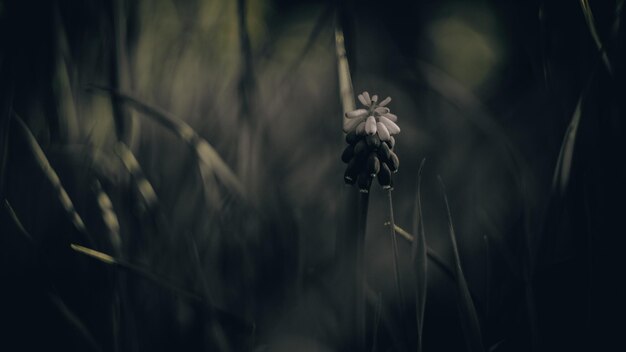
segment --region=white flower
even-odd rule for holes
[[[347,112],[345,116],[343,127],[344,132],[348,133],[355,130],[358,135],[371,135],[378,134],[381,140],[386,141],[390,140],[391,136],[399,133],[400,129],[396,123],[397,119],[396,115],[390,113],[390,109],[386,107],[391,101],[390,96],[378,103],[378,95],[371,96],[366,91],[358,95],[358,100],[366,107]]]

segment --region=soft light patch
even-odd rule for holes
[[[489,33],[479,30],[474,26],[463,19],[455,17],[449,17],[432,22],[428,32],[433,45],[433,56],[434,64],[468,87],[475,88],[479,86],[487,80],[501,60],[501,51],[496,39]]]

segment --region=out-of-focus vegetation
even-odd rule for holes
[[[394,179],[393,205],[399,252],[392,250],[387,194],[374,186],[370,194],[364,248],[366,282],[365,333],[367,350],[475,351],[620,350],[624,308],[622,276],[625,162],[623,1],[406,1],[162,0],[62,1],[0,0],[0,350],[154,351],[187,350],[248,351],[353,350],[351,279],[344,269],[346,234],[353,227],[354,189],[343,185],[342,97],[338,85],[336,30],[342,31],[353,89],[391,97],[401,128],[395,149],[402,163]],[[425,157],[419,196],[416,201],[418,168]],[[437,176],[446,182],[446,203]]]

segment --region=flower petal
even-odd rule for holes
[[[383,107],[377,107],[374,111],[380,115],[382,115],[390,112],[389,108]]]
[[[369,93],[366,91],[365,91],[362,93],[367,103],[366,105],[369,106],[372,104],[372,101],[371,101]]]
[[[360,102],[365,106],[369,106],[368,102],[367,101],[363,95],[364,94],[359,94],[357,97]]]
[[[378,97],[377,95],[373,95],[371,98],[372,102],[375,103],[378,101]]]
[[[350,119],[344,118],[343,121],[343,129],[345,133],[348,133],[354,130],[359,124],[359,123],[364,121],[364,118],[356,118]]]
[[[383,116],[379,116],[379,121],[384,124],[388,131],[389,131],[390,135],[394,135],[400,133],[400,129],[398,125],[394,122],[390,120]]]
[[[357,135],[361,135],[365,134],[365,126],[366,124],[364,120],[357,125],[356,130]]]
[[[372,135],[376,133],[377,129],[376,119],[372,116],[369,116],[366,121],[365,130],[366,133],[370,135]]]
[[[390,136],[390,134],[388,130],[384,124],[380,122],[379,121],[376,125],[377,127],[377,131],[380,138],[383,141],[389,140]]]
[[[383,107],[390,103],[392,98],[388,97],[386,98],[379,103],[379,106]]]
[[[368,111],[365,109],[356,109],[356,110],[348,112],[345,115],[346,118],[364,117],[367,115]]]
[[[398,118],[395,114],[389,113],[387,113],[383,115],[385,116],[385,117],[394,122],[395,122],[399,119]]]

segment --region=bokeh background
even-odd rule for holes
[[[624,1],[419,1],[153,0],[72,1],[2,0],[0,4],[1,234],[0,350],[153,351],[349,351],[350,337],[345,327],[346,281],[337,266],[343,256],[336,243],[350,223],[351,187],[343,185],[342,151],[344,146],[334,29],[342,27],[355,91],[393,97],[390,107],[402,128],[395,147],[401,162],[393,193],[396,224],[411,232],[419,164],[426,157],[422,180],[422,207],[426,238],[430,251],[423,345],[425,351],[458,351],[466,349],[460,321],[447,216],[437,176],[445,182],[465,276],[477,312],[486,351],[619,350],[623,321],[624,169]],[[371,191],[365,252],[369,299],[368,342],[373,351],[417,350],[415,307],[409,294],[405,312],[397,310],[386,194],[376,184]],[[402,286],[411,293],[414,277],[410,243],[399,237]],[[114,256],[123,264],[109,265],[71,249],[74,243]],[[69,209],[56,184],[49,180],[53,169],[73,206]],[[84,227],[77,226],[73,214],[79,214]]]

